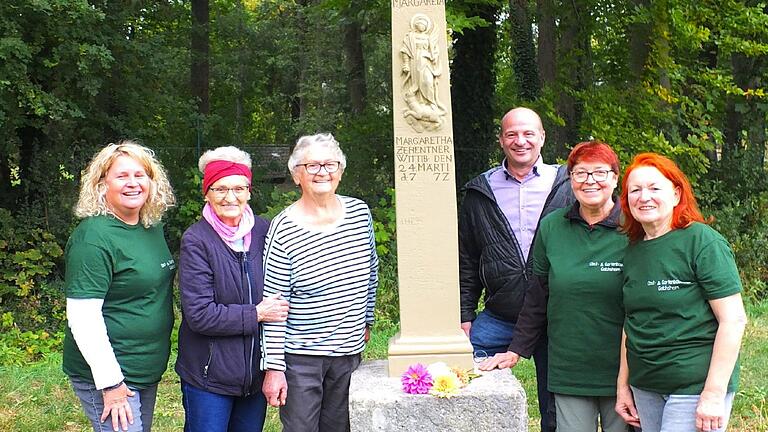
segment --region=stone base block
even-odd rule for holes
[[[388,377],[386,360],[364,361],[352,376],[350,390],[350,419],[352,432],[475,432],[498,431],[520,432],[528,430],[527,404],[526,395],[518,380],[507,370],[495,370],[475,379],[455,396],[448,399],[439,398],[429,395],[409,395],[402,391],[399,377]]]

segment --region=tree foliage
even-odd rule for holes
[[[393,206],[392,104],[389,0],[19,0],[0,2],[0,207],[8,218],[52,236],[62,247],[75,223],[71,214],[81,171],[97,148],[122,138],[136,138],[155,150],[169,171],[180,202],[167,221],[172,245],[199,210],[199,176],[194,169],[200,151],[222,145],[237,145],[268,159],[259,149],[266,145],[289,147],[300,135],[326,131],[334,133],[349,157],[341,192],[363,197],[374,207]],[[768,186],[765,167],[768,60],[768,5],[756,0],[615,0],[464,0],[447,3],[458,185],[498,162],[497,121],[509,108],[522,104],[540,111],[548,134],[543,156],[548,161],[562,160],[576,142],[595,138],[611,143],[625,164],[639,151],[657,151],[675,159],[692,179],[706,212],[719,217],[718,226],[734,244],[745,277],[763,288],[768,281],[767,256],[758,245],[762,223],[741,221],[766,213]],[[290,196],[263,178],[255,183],[253,205],[260,212],[277,210]],[[42,253],[42,246],[36,248],[53,266],[43,279],[54,280],[61,272],[60,256]],[[380,225],[391,231],[391,212],[379,209]],[[25,321],[21,315],[3,320],[13,323]],[[207,29],[207,45],[200,37],[199,28]],[[257,158],[257,177],[266,171]],[[200,6],[209,14],[194,14]]]

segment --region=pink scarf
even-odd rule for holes
[[[236,241],[243,239],[243,251],[248,251],[251,241],[251,231],[254,225],[255,221],[254,215],[250,206],[246,205],[244,209],[238,227],[232,227],[222,222],[213,210],[210,203],[206,203],[202,212],[205,220],[212,226],[215,231],[230,248],[235,251],[239,251],[235,246]]]

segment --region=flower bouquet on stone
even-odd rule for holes
[[[412,364],[401,377],[402,388],[405,393],[412,394],[429,394],[443,398],[449,398],[457,394],[460,388],[464,387],[474,378],[478,376],[469,370],[465,370],[458,368],[453,368],[442,362],[438,362],[426,366],[420,363]]]

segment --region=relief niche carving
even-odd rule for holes
[[[447,111],[440,101],[438,88],[442,73],[442,67],[439,52],[438,40],[432,20],[425,14],[417,13],[410,19],[410,31],[406,34],[400,50],[400,55],[402,64],[401,75],[403,79],[402,94],[407,106],[403,111],[403,116],[415,131],[419,132],[440,130],[445,122]]]

